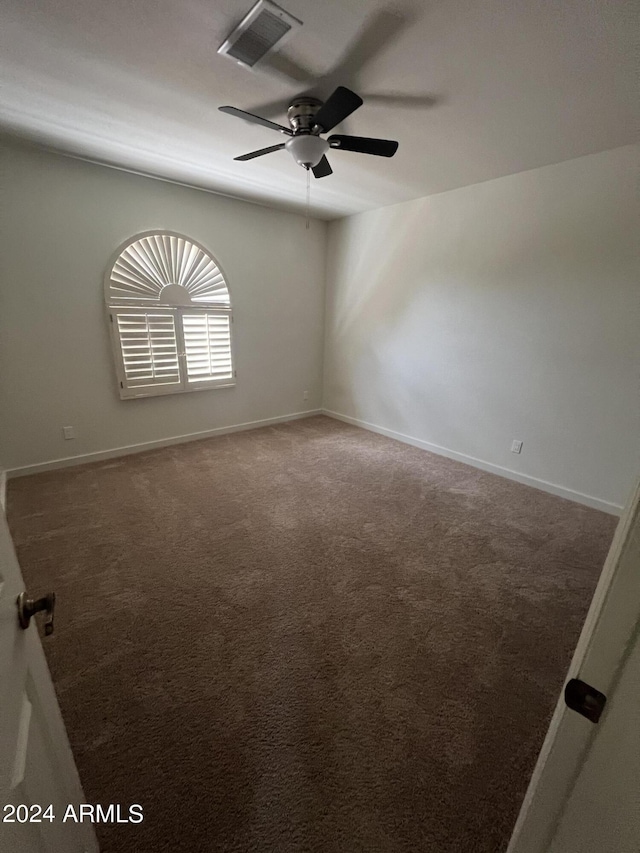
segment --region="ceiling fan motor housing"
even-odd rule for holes
[[[287,111],[288,120],[294,133],[299,132],[303,132],[312,133],[315,124],[314,118],[322,105],[322,101],[316,98],[310,97],[298,97],[291,102]]]

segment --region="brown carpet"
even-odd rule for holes
[[[144,823],[99,828],[103,853],[203,851],[250,853],[494,853],[504,850],[615,527],[613,517],[321,416],[9,482],[9,520],[30,591],[56,590],[59,598],[57,632],[44,643],[88,801],[144,805]]]

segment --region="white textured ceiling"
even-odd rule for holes
[[[364,98],[364,106],[334,131],[399,139],[399,152],[392,160],[344,152],[329,152],[334,175],[312,182],[312,213],[331,218],[455,188],[634,142],[639,122],[636,86],[638,3],[625,0],[430,0],[394,4],[365,0],[281,0],[281,4],[305,24],[266,64],[250,72],[216,53],[218,46],[253,4],[251,0],[6,0],[0,10],[0,129],[65,152],[288,209],[305,209],[305,173],[284,150],[249,162],[233,162],[233,156],[283,141],[277,133],[218,112],[217,106],[229,104],[285,122],[286,107],[292,96],[306,91],[326,98],[339,83],[353,89]]]

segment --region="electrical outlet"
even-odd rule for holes
[[[64,439],[66,440],[75,439],[75,431],[73,426],[64,426],[63,431]]]
[[[309,399],[309,392],[305,390],[303,393],[303,400],[306,401]]]
[[[520,454],[522,450],[523,445],[523,441],[519,440],[513,440],[511,447],[511,452],[516,454]]]

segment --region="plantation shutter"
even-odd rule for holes
[[[228,314],[209,312],[205,313],[189,314],[185,312],[182,316],[186,363],[187,383],[218,382],[227,384],[233,377],[231,354],[230,319]]]
[[[231,302],[225,278],[216,261],[203,247],[188,238],[168,232],[152,232],[126,242],[105,277],[105,298],[109,314],[120,395],[123,399],[235,385],[235,371],[233,367]]]
[[[120,348],[123,388],[124,392],[139,391],[139,395],[151,392],[155,389],[165,389],[181,385],[175,318],[172,312],[148,311],[119,311],[112,313],[112,321],[116,327]]]

